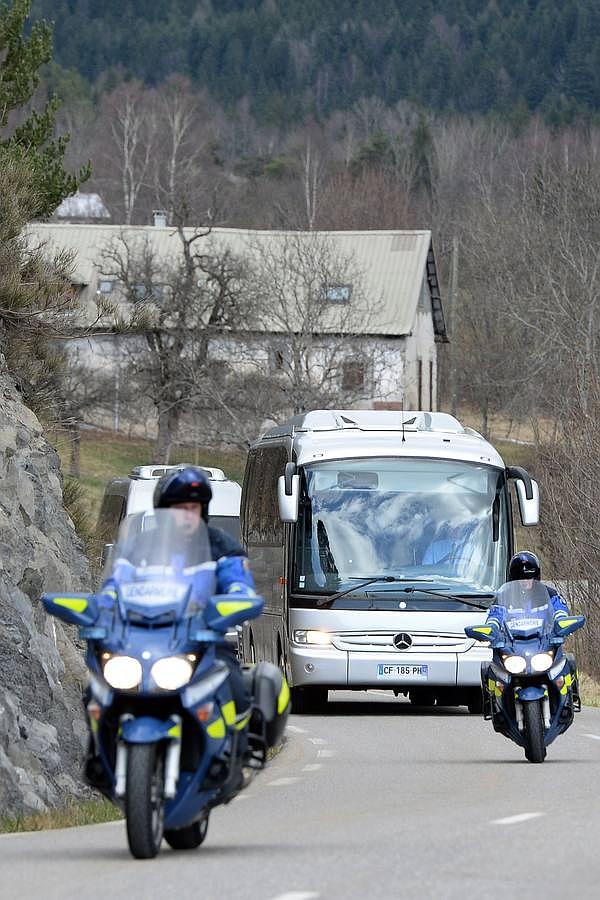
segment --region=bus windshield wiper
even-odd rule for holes
[[[420,593],[438,598],[442,597],[450,600],[454,600],[478,609],[487,610],[489,606],[467,599],[472,596],[489,599],[494,599],[495,593],[460,594],[454,593],[443,593],[447,588],[428,589],[416,586],[399,588],[397,592],[410,593]],[[393,576],[375,576],[358,584],[329,596],[323,597],[316,601],[316,606],[321,608],[331,605],[339,598],[369,585],[382,582],[389,583],[398,583],[410,581],[414,585],[419,584],[419,579],[412,579]],[[424,583],[431,583],[429,580]]]
[[[316,602],[316,607],[325,607],[330,605],[341,597],[367,586],[376,583],[385,582],[385,583],[406,581],[395,576],[374,576],[348,588],[324,597],[319,598]]]
[[[492,593],[457,594],[453,593],[443,593],[447,588],[431,589],[426,589],[419,587],[405,587],[399,589],[399,592],[410,593],[420,593],[439,598],[446,598],[450,600],[454,600],[478,609],[486,610],[490,608],[484,604],[467,599],[469,597],[476,596],[482,598],[487,598],[494,599],[496,595]]]

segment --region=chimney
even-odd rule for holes
[[[154,227],[167,227],[167,214],[165,210],[153,210],[153,223]]]

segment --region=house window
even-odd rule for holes
[[[285,359],[283,350],[280,348],[271,348],[269,353],[270,359],[270,370],[275,372],[277,371],[281,371],[284,369]]]
[[[148,294],[146,285],[142,283],[136,283],[133,287],[133,294],[135,300],[144,300]]]
[[[115,285],[115,281],[108,279],[100,279],[98,283],[98,289],[99,293],[106,295],[110,294],[113,292]]]
[[[350,360],[344,362],[342,368],[342,391],[359,391],[363,389],[365,384],[365,366],[361,361]]]
[[[327,285],[323,287],[324,298],[326,302],[336,304],[349,304],[351,297],[352,289],[352,285]]]

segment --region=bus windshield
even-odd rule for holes
[[[382,584],[373,583],[367,591],[395,590],[382,582],[391,575],[397,579],[455,592],[493,591],[505,581],[511,534],[506,479],[503,471],[490,466],[443,459],[414,459],[405,457],[329,461],[303,467],[301,495],[294,559],[293,588],[294,592],[327,595],[352,586],[353,582],[381,576]]]

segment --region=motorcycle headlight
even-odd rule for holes
[[[505,656],[503,659],[503,663],[508,672],[512,674],[519,674],[526,671],[527,665],[525,658],[521,656],[514,655],[512,656]]]
[[[151,676],[158,687],[162,690],[176,690],[185,684],[188,683],[193,673],[193,666],[189,659],[185,657],[172,656],[160,659],[154,663],[151,669]]]
[[[531,667],[534,672],[543,672],[548,670],[552,665],[554,661],[553,653],[545,652],[532,655],[531,662]]]
[[[130,690],[138,686],[142,679],[142,668],[141,664],[137,659],[127,656],[116,655],[110,657],[104,662],[103,669],[103,675],[108,684],[115,689],[120,690]]]

